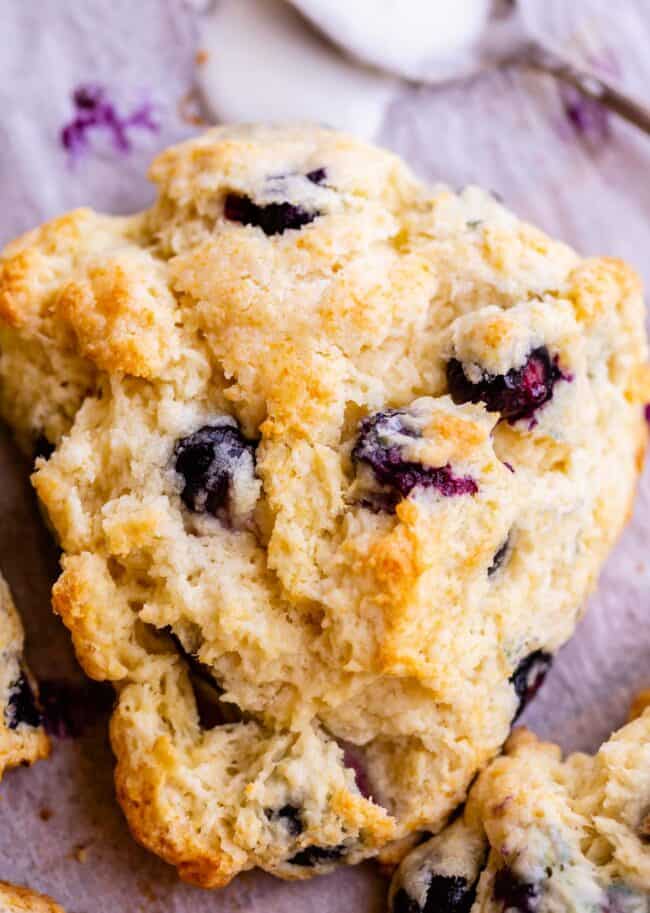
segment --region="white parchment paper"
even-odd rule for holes
[[[0,243],[65,209],[84,204],[112,212],[127,212],[147,204],[154,196],[144,177],[148,161],[157,150],[196,131],[179,116],[179,106],[193,85],[197,4],[177,0],[0,0]],[[402,154],[425,177],[459,186],[474,181],[496,190],[517,212],[586,252],[625,256],[650,283],[650,139],[615,121],[610,138],[600,143],[575,135],[564,117],[556,86],[546,78],[510,72],[488,74],[465,85],[444,89],[404,90],[392,106],[382,132],[382,141]],[[259,873],[245,874],[223,892],[205,892],[179,884],[174,871],[134,844],[113,798],[111,754],[102,717],[79,738],[55,740],[52,760],[7,774],[0,787],[0,876],[49,892],[72,913],[245,911],[271,913],[372,913],[383,910],[385,883],[371,864],[306,883],[289,885]],[[650,476],[647,472],[640,487],[634,518],[604,570],[600,586],[573,641],[563,651],[525,721],[543,735],[557,739],[568,749],[592,749],[623,720],[630,695],[641,685],[650,685]],[[27,479],[28,468],[5,434],[0,432],[0,561],[26,622],[31,663],[41,678],[80,677],[64,629],[49,610],[49,586],[57,571],[57,555],[41,522]],[[650,104],[650,7],[646,0],[530,1],[531,16],[540,32],[598,55],[604,51],[614,59],[620,83]],[[134,134],[134,150],[123,158],[104,142],[72,169],[57,139],[61,127],[71,116],[69,93],[78,82],[102,82],[125,107],[146,96],[157,104],[161,132]]]

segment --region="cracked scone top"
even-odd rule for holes
[[[35,684],[23,658],[24,635],[21,622],[14,605],[8,585],[0,574],[0,779],[7,768],[31,763],[49,755],[49,741],[43,729]]]
[[[214,887],[255,864],[286,878],[300,878],[369,856],[422,828],[438,829],[462,799],[473,776],[499,750],[522,703],[535,691],[554,651],[568,638],[603,561],[629,510],[645,437],[641,405],[647,386],[641,292],[636,276],[618,260],[586,260],[525,224],[477,188],[459,194],[423,186],[396,157],[325,129],[220,128],[163,153],[151,168],[160,196],[149,212],[118,219],[79,209],[10,244],[0,265],[0,407],[27,451],[46,440],[56,449],[37,462],[34,483],[65,553],[53,598],[88,674],[115,682],[119,697],[111,728],[119,797],[136,837],[197,883]]]
[[[593,757],[578,752],[563,760],[559,746],[542,742],[525,729],[517,730],[507,741],[505,752],[482,773],[472,788],[463,814],[441,833],[408,854],[397,871],[390,892],[390,913],[649,913],[650,901],[650,691],[636,709],[640,715],[613,735]]]

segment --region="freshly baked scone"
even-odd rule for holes
[[[6,769],[21,764],[29,764],[39,759],[47,757],[49,753],[49,740],[43,729],[35,683],[23,659],[24,634],[19,616],[14,606],[10,591],[4,579],[0,576],[0,709],[0,779]]]
[[[135,836],[198,885],[217,886],[255,865],[286,878],[303,878],[368,856],[422,829],[439,829],[464,796],[472,778],[499,750],[522,703],[537,687],[554,651],[569,637],[604,559],[628,514],[646,437],[641,405],[648,393],[642,298],[638,278],[619,260],[586,260],[524,223],[476,188],[460,193],[425,187],[394,156],[323,128],[219,128],[162,154],[151,168],[160,196],[151,210],[131,218],[112,218],[79,209],[11,243],[0,262],[0,408],[26,449],[41,451],[33,481],[65,554],[53,597],[88,675],[115,682],[119,698],[111,729],[119,797]]]
[[[10,884],[6,882],[0,882],[0,913],[64,913],[63,909],[49,897],[20,886]]]
[[[406,857],[394,877],[390,895],[391,913],[647,913],[650,909],[650,705],[608,740],[593,757],[578,752],[563,760],[558,746],[542,742],[525,729],[516,730],[506,744],[505,753],[482,772],[471,790],[462,816]]]

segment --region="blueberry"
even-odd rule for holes
[[[393,512],[398,502],[409,495],[416,487],[433,488],[444,496],[450,497],[467,494],[475,495],[479,488],[471,477],[456,477],[449,464],[438,468],[427,467],[420,463],[403,459],[403,447],[398,443],[390,441],[398,434],[414,438],[419,435],[404,423],[404,411],[388,410],[366,418],[361,422],[359,435],[352,452],[352,463],[363,463],[370,467],[378,483],[386,489],[363,501],[364,505],[378,511]]]
[[[539,907],[540,895],[539,887],[533,884],[523,882],[517,878],[509,868],[503,868],[496,873],[493,892],[494,899],[504,904],[503,910],[512,913],[536,913]]]
[[[287,804],[278,809],[268,809],[264,812],[270,821],[281,820],[291,836],[295,837],[299,835],[303,832],[303,827],[300,809],[293,805]]]
[[[391,913],[469,913],[476,896],[476,883],[470,884],[463,876],[446,876],[433,874],[428,886],[424,907],[421,907],[402,887],[397,891],[393,899]]]
[[[509,538],[506,539],[493,556],[492,562],[487,571],[488,577],[492,577],[503,565],[509,550]]]
[[[572,377],[563,373],[559,368],[557,355],[552,360],[547,348],[543,346],[532,350],[522,368],[509,370],[505,375],[492,375],[486,372],[478,383],[472,383],[466,375],[461,362],[453,358],[448,362],[446,371],[448,387],[453,400],[457,404],[483,402],[489,412],[497,412],[511,423],[528,418],[534,425],[536,411],[553,398],[555,384],[561,380],[571,381]]]
[[[540,688],[552,663],[552,656],[543,650],[536,650],[521,661],[509,680],[512,684],[519,700],[519,704],[512,722],[517,719],[524,709]]]
[[[35,695],[28,678],[22,670],[17,680],[12,684],[9,699],[5,711],[5,721],[8,728],[13,730],[22,724],[32,727],[39,727],[42,722],[42,715]]]
[[[323,184],[327,177],[327,170],[323,167],[319,168],[315,169],[305,175],[308,180],[313,183],[318,185]]]
[[[321,214],[318,210],[308,211],[300,206],[288,202],[263,204],[257,204],[247,196],[231,192],[226,195],[224,207],[224,215],[227,220],[261,228],[267,236],[282,234],[287,230],[297,230],[310,223]]]
[[[336,861],[342,857],[346,851],[346,847],[342,845],[329,847],[310,846],[300,851],[288,860],[289,864],[306,867],[312,867],[324,863]]]
[[[181,497],[185,505],[192,511],[198,513],[208,512],[228,524],[232,518],[232,499],[235,476],[245,472],[252,480],[255,470],[255,448],[253,443],[245,439],[237,427],[230,424],[204,426],[189,436],[181,439],[176,444],[174,452],[176,471],[185,479]]]

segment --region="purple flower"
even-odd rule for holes
[[[102,130],[111,137],[114,147],[118,152],[127,153],[131,150],[130,129],[144,129],[156,133],[159,129],[159,124],[154,116],[154,110],[151,102],[145,102],[126,115],[121,115],[109,97],[105,88],[98,84],[81,84],[73,91],[72,96],[75,112],[74,118],[61,129],[60,140],[73,162],[89,149],[89,135],[91,131]]]
[[[558,87],[559,96],[566,122],[571,126],[573,133],[597,144],[606,141],[612,134],[610,112],[598,100],[588,97],[573,86],[561,83]],[[584,59],[587,68],[606,79],[616,79],[621,77],[621,70],[618,61],[612,51],[607,48],[601,48],[596,51],[582,52],[580,56]]]
[[[609,112],[601,103],[588,97],[572,86],[564,84],[560,86],[560,98],[566,118],[577,134],[597,142],[603,142],[611,136],[611,128]]]

